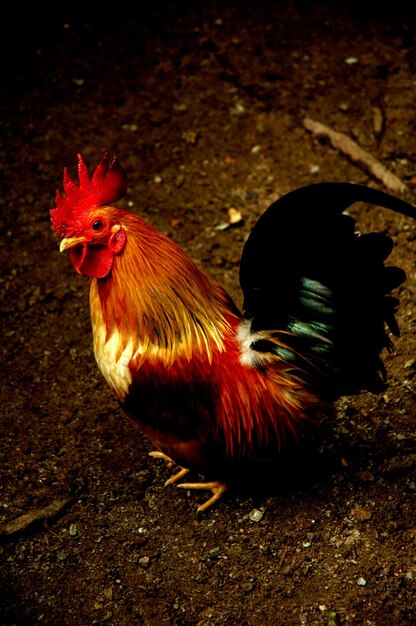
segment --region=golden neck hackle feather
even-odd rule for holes
[[[166,365],[170,365],[179,356],[190,360],[195,353],[204,353],[210,363],[214,350],[224,351],[224,335],[230,332],[230,318],[236,317],[232,304],[222,288],[204,273],[200,271],[175,243],[146,223],[138,216],[108,206],[108,216],[119,219],[127,235],[127,244],[122,253],[116,257],[111,275],[104,279],[93,279],[91,286],[91,305],[93,320],[97,325],[104,321],[107,342],[116,331],[120,339],[116,359],[120,357],[128,341],[132,341],[132,349],[137,365],[149,356],[156,356]]]

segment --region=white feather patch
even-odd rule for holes
[[[97,363],[100,370],[107,382],[114,390],[121,401],[124,400],[132,380],[129,364],[134,356],[133,351],[133,343],[131,339],[127,342],[118,359],[116,357],[121,342],[121,338],[119,333],[116,329],[107,341],[105,341],[105,328],[104,327],[94,333],[94,352]]]
[[[270,359],[266,353],[261,353],[251,348],[254,342],[265,339],[265,332],[251,332],[251,320],[244,320],[238,327],[236,336],[240,346],[240,363],[246,366],[254,368],[259,367],[270,361]]]
[[[132,377],[129,365],[134,356],[139,354],[141,350],[136,350],[135,355],[133,352],[133,342],[131,338],[126,342],[122,340],[121,336],[117,328],[114,329],[110,337],[107,339],[107,332],[99,299],[92,289],[91,294],[91,316],[92,320],[94,352],[97,363],[100,370],[109,385],[116,393],[120,401],[124,401],[132,381]],[[120,353],[121,346],[123,348]]]

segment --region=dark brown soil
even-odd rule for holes
[[[3,25],[14,43],[2,44],[1,157],[2,372],[1,524],[69,498],[60,513],[1,538],[1,624],[64,626],[97,624],[132,625],[388,625],[416,623],[415,392],[416,316],[415,223],[386,211],[356,205],[361,229],[386,229],[397,244],[392,258],[407,271],[408,281],[399,291],[401,336],[395,355],[386,357],[390,386],[386,394],[342,400],[336,420],[323,424],[319,451],[309,458],[297,457],[274,490],[232,494],[207,513],[196,515],[196,505],[206,495],[162,487],[169,474],[164,464],[148,458],[149,445],[135,424],[123,415],[96,367],[92,353],[87,282],[78,277],[51,232],[48,213],[66,163],[74,174],[77,151],[93,166],[105,149],[116,152],[130,175],[126,204],[175,240],[241,303],[237,269],[243,243],[260,213],[284,192],[320,180],[352,181],[382,188],[364,169],[306,131],[302,122],[306,115],[350,136],[407,184],[404,197],[415,204],[416,17],[396,3],[374,10],[366,3],[240,1],[236,2],[150,3],[152,8],[135,19],[116,20],[117,6],[102,11],[111,18],[93,21],[28,19]],[[225,230],[218,230],[231,207],[242,211],[244,224]]]

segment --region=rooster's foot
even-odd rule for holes
[[[204,503],[198,507],[197,512],[201,512],[212,506],[216,502],[219,500],[228,489],[230,487],[226,484],[218,481],[211,482],[189,483],[182,483],[176,486],[186,489],[205,490],[210,490],[214,495]]]
[[[176,486],[184,489],[205,490],[209,490],[214,494],[207,501],[198,507],[197,512],[201,512],[206,510],[219,500],[228,489],[228,484],[217,481],[213,481],[211,482],[187,483],[182,483]],[[148,454],[153,458],[161,459],[166,462],[169,469],[176,465],[175,461],[161,451],[152,451]],[[190,470],[186,468],[180,467],[179,471],[173,475],[164,483],[166,487],[175,483],[187,474],[188,474]]]
[[[177,473],[173,475],[166,481],[164,485],[165,487],[173,484],[179,480],[188,473],[190,470],[186,468],[181,467]],[[162,452],[158,451],[153,451],[148,454],[153,458],[158,458],[163,460],[167,462],[169,470],[170,469],[177,464],[169,457]]]

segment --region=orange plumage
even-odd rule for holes
[[[169,482],[183,477],[189,468],[201,473],[214,482],[182,484],[189,488],[209,488],[215,495],[199,509],[206,508],[221,495],[227,485],[244,469],[273,462],[288,438],[295,438],[302,426],[315,421],[345,389],[374,388],[383,376],[378,353],[389,344],[384,328],[385,321],[395,330],[394,313],[397,304],[388,292],[404,279],[400,270],[384,267],[388,237],[368,241],[355,250],[357,237],[342,212],[358,195],[376,194],[374,201],[413,216],[413,206],[380,192],[352,185],[329,186],[311,191],[314,200],[326,202],[341,199],[341,208],[317,218],[316,238],[328,220],[337,239],[320,262],[313,260],[308,271],[309,249],[289,256],[296,232],[285,243],[286,233],[277,231],[280,221],[287,230],[287,207],[281,215],[272,207],[266,214],[266,227],[259,222],[246,245],[242,258],[241,281],[245,298],[245,310],[241,313],[223,289],[197,267],[173,241],[161,234],[136,215],[112,205],[125,192],[126,177],[119,163],[105,155],[91,178],[81,157],[79,157],[79,186],[64,172],[64,195],[57,193],[56,208],[50,212],[55,233],[62,238],[61,250],[68,250],[76,271],[91,278],[90,304],[95,355],[99,368],[128,414],[138,420],[160,455],[185,468]],[[356,346],[345,340],[348,333],[357,334],[363,323],[371,354],[358,376],[352,375],[351,356]],[[354,269],[352,280],[348,277],[339,250],[356,255],[349,262]],[[289,268],[274,268],[270,254],[287,255]],[[351,298],[363,300],[365,310],[359,316],[351,308]],[[368,279],[379,284],[373,295],[363,297]],[[306,237],[299,223],[301,245],[307,248]],[[336,264],[340,276],[324,265]],[[281,284],[283,302],[277,298]],[[265,255],[261,268],[258,259]]]

